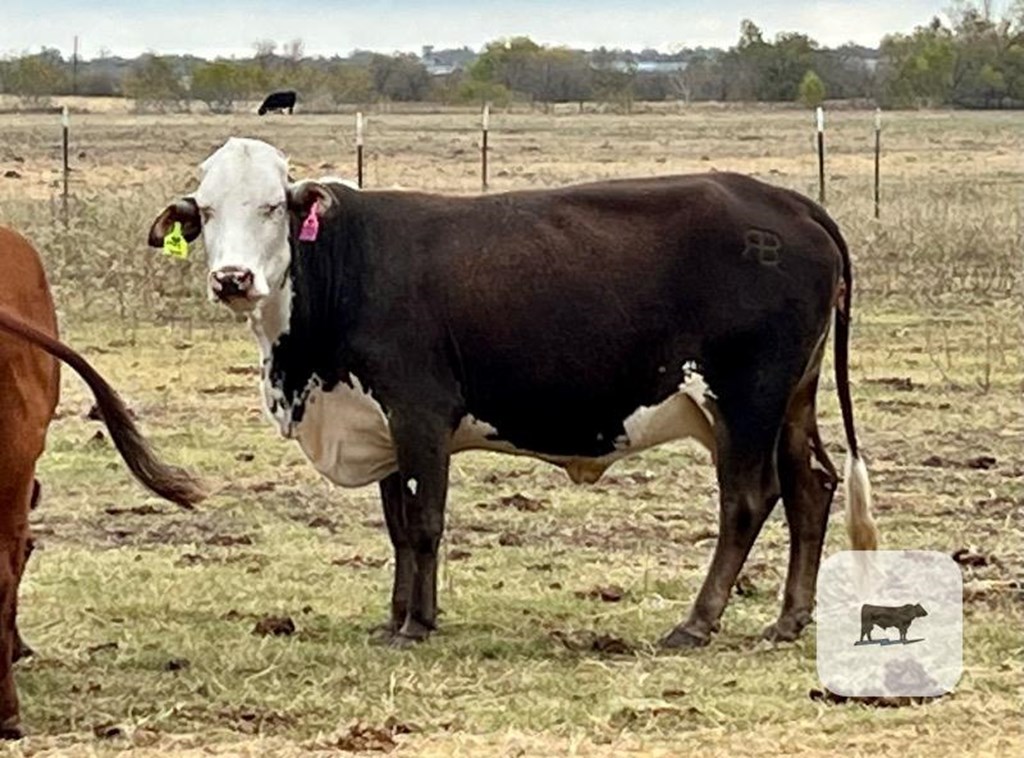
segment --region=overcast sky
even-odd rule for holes
[[[250,56],[256,39],[303,39],[307,55],[344,55],[356,48],[384,51],[419,51],[422,45],[480,48],[484,42],[499,37],[526,34],[538,41],[587,48],[601,46],[670,51],[683,47],[710,46],[727,47],[735,43],[741,19],[752,18],[770,37],[781,31],[801,31],[828,47],[851,41],[875,47],[885,32],[909,31],[949,7],[949,0],[628,0],[375,0],[67,0],[0,0],[0,56],[39,48],[42,44],[70,53],[74,34],[80,35],[83,56],[94,57],[102,48],[127,57],[148,51],[216,56]]]

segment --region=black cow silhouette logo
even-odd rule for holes
[[[861,608],[861,635],[856,645],[878,644],[883,645],[900,643],[904,645],[922,641],[923,638],[907,640],[907,633],[911,624],[915,619],[927,616],[927,611],[919,604],[908,604],[900,606],[883,606],[864,604]],[[876,626],[882,629],[895,628],[899,630],[899,641],[887,639],[873,640],[871,636],[872,629]]]

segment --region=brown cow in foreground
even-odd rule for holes
[[[44,448],[46,433],[57,406],[59,391],[59,359],[69,364],[89,385],[115,445],[136,478],[157,495],[187,507],[204,497],[196,482],[185,471],[165,465],[155,457],[131,419],[123,402],[105,380],[78,354],[57,339],[56,313],[40,258],[29,242],[13,231],[0,226],[0,738],[15,739],[22,736],[17,695],[11,667],[21,648],[16,622],[17,591],[31,545],[28,522],[29,510],[39,491],[35,478],[35,465]]]

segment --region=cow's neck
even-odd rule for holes
[[[259,346],[262,366],[266,367],[272,356],[273,346],[288,329],[291,315],[291,284],[290,279],[286,278],[282,287],[273,291],[249,319],[249,324]]]
[[[360,279],[355,269],[343,271],[350,247],[359,243],[355,235],[349,234],[343,221],[338,220],[322,228],[316,246],[299,251],[293,244],[291,264],[283,286],[268,296],[250,322],[261,352],[264,393],[268,411],[286,436],[292,436],[305,411],[306,399],[312,390],[319,387],[329,392],[341,381],[351,386],[350,370],[349,329],[358,309]]]

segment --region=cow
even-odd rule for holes
[[[58,339],[55,309],[39,255],[27,240],[9,228],[0,227],[0,420],[0,739],[17,739],[23,735],[12,667],[14,660],[31,652],[22,641],[16,625],[17,591],[33,544],[28,525],[29,510],[38,503],[40,488],[35,476],[36,463],[44,448],[47,430],[55,412],[59,395],[59,359],[72,367],[91,388],[110,436],[134,477],[156,494],[187,508],[202,499],[203,491],[190,475],[157,459],[116,392],[88,362]]]
[[[262,116],[269,112],[284,112],[286,109],[289,114],[293,114],[298,94],[294,91],[280,91],[269,94],[263,101],[258,110],[258,115]]]
[[[562,188],[462,197],[391,191],[361,192],[332,182],[288,181],[286,156],[266,142],[232,137],[201,164],[199,187],[159,212],[147,240],[156,247],[178,223],[189,241],[202,235],[209,267],[206,285],[210,298],[247,317],[261,353],[264,408],[283,436],[295,440],[318,471],[334,483],[349,488],[377,482],[396,561],[389,619],[379,628],[381,642],[401,647],[423,640],[436,628],[438,548],[443,532],[450,456],[462,450],[490,450],[538,458],[562,467],[575,482],[595,482],[613,462],[669,440],[692,437],[712,451],[720,492],[720,527],[711,566],[688,616],[661,641],[668,648],[704,646],[716,629],[736,578],[765,519],[781,496],[791,534],[789,565],[781,614],[764,633],[773,640],[794,640],[811,618],[815,584],[833,491],[839,479],[819,437],[815,408],[816,390],[833,313],[835,374],[848,451],[845,480],[848,530],[855,549],[877,547],[867,470],[856,444],[848,375],[848,339],[852,285],[848,249],[835,223],[819,205],[797,193],[731,173],[606,181]]]
[[[901,642],[906,643],[907,631],[914,620],[928,615],[925,609],[919,604],[907,604],[900,606],[882,606],[863,604],[861,610],[861,634],[859,642],[872,642],[871,633],[874,626],[884,629],[891,628],[898,628]]]

